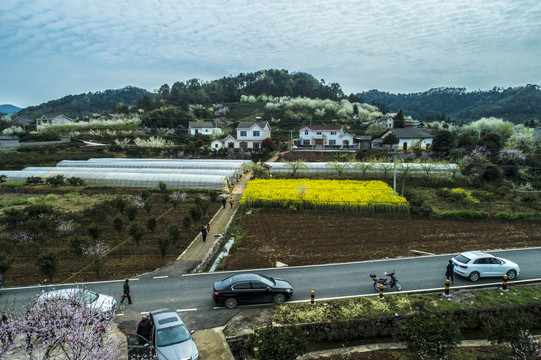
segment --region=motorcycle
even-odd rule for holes
[[[401,290],[401,286],[400,284],[394,275],[395,275],[395,271],[393,269],[393,272],[388,274],[385,271],[384,275],[390,277],[390,281],[389,282],[387,278],[377,278],[376,274],[370,274],[371,279],[372,277],[374,289],[378,292],[380,288],[380,284],[383,284],[383,288],[386,289],[397,288],[395,289],[399,291]]]

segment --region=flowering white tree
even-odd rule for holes
[[[505,147],[509,149],[518,149],[524,151],[528,153],[533,153],[536,149],[537,145],[536,142],[536,138],[535,129],[527,128],[522,125],[518,127],[518,131],[511,135],[507,142],[506,141]]]
[[[84,292],[74,292],[66,298],[54,298],[40,303],[36,298],[28,305],[26,311],[20,311],[16,309],[6,309],[2,316],[0,330],[0,358],[25,359],[76,359],[81,360],[92,359],[109,360],[125,358],[125,352],[124,337],[119,334],[114,323],[114,314],[107,316],[98,310],[85,305]]]

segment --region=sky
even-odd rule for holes
[[[541,83],[541,0],[275,0],[271,1],[243,0],[0,0],[0,104],[11,104],[21,107],[36,105],[68,95],[122,88],[131,85],[154,91],[162,85],[195,78],[207,81],[271,68],[313,74],[317,79],[340,84],[346,94],[373,89],[395,93],[421,92],[437,87],[464,87],[470,91]]]

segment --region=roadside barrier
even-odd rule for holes
[[[311,298],[310,303],[313,305],[315,302],[315,292],[313,289],[311,292]]]
[[[450,280],[448,279],[445,280],[445,285],[444,296],[445,296],[449,297],[450,295]]]
[[[380,282],[379,289],[379,298],[381,298],[382,300],[383,296],[383,291],[384,285],[381,283]]]
[[[502,291],[508,291],[507,286],[508,277],[509,276],[505,275],[503,277],[502,287]]]

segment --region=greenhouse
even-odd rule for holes
[[[217,159],[165,159],[143,158],[91,158],[87,161],[92,162],[112,162],[119,161],[117,162],[136,161],[159,162],[206,162],[221,163],[238,164],[239,168],[243,164],[253,162],[250,160],[239,160]]]
[[[60,161],[57,165],[57,167],[79,167],[102,168],[153,168],[176,169],[203,169],[226,170],[240,170],[242,164],[238,162],[231,163],[227,162],[201,161],[178,161],[176,162],[164,160],[146,160],[138,161],[126,160],[121,159],[121,161],[116,160],[106,161],[90,161],[68,160]]]
[[[8,181],[25,181],[29,177],[41,177],[42,179],[58,175],[62,175],[66,178],[76,177],[84,180],[87,185],[105,185],[117,187],[123,187],[154,188],[159,187],[159,182],[164,182],[168,188],[183,188],[204,189],[228,192],[231,186],[228,176],[214,175],[174,174],[165,174],[109,172],[108,169],[102,169],[103,172],[93,172],[71,171],[73,172],[39,170],[29,171],[0,171],[0,176],[5,175]]]
[[[457,164],[414,163],[396,163],[396,169],[397,175],[401,175],[405,172],[411,176],[462,176],[461,171]],[[353,175],[357,176],[368,175],[392,175],[394,170],[394,163],[366,163],[358,162],[356,163],[339,163],[344,165],[341,175]],[[339,175],[339,168],[332,162],[304,162],[296,171],[296,176],[309,176],[320,175],[324,176],[335,175]],[[285,162],[266,162],[265,165],[269,170],[271,175],[284,175],[293,174],[292,166]]]
[[[195,169],[172,169],[152,168],[148,169],[138,168],[106,168],[108,169],[93,167],[89,168],[83,167],[27,167],[21,171],[52,171],[60,173],[69,172],[103,172],[105,171],[109,173],[130,173],[153,174],[169,174],[192,175],[219,175],[228,177],[231,184],[235,184],[237,182],[241,175],[240,171],[234,170]]]

